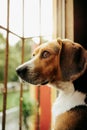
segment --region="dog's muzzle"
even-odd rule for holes
[[[40,72],[35,72],[27,67],[28,66],[24,66],[20,67],[20,65],[16,70],[17,73],[20,78],[24,81],[32,84],[36,85],[40,84],[38,85],[44,85],[48,83],[49,81],[46,79],[41,78],[41,76]]]
[[[19,77],[22,77],[20,78],[25,79],[27,74],[28,69],[26,68],[28,67],[21,67],[19,68],[20,67],[16,68],[16,71]]]

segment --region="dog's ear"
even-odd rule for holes
[[[67,81],[73,81],[75,80],[82,75],[87,68],[87,52],[82,46],[77,43],[74,43],[69,40],[62,40],[62,43],[60,41],[60,44],[62,44],[62,48],[61,50],[60,57],[60,67],[62,76],[62,80]]]
[[[58,44],[62,47],[62,40],[59,36],[57,39]]]

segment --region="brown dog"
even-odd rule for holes
[[[16,70],[18,74],[22,79],[23,80],[29,83],[37,85],[43,85],[49,83],[53,86],[57,88],[59,91],[59,95],[54,104],[52,109],[53,113],[53,117],[54,127],[55,130],[87,130],[87,106],[85,100],[86,102],[87,84],[87,51],[80,45],[81,44],[75,43],[67,39],[63,39],[63,40],[58,38],[58,39],[41,45],[37,48],[35,50],[33,54],[33,58],[29,61],[19,66]]]

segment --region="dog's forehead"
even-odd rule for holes
[[[38,53],[39,51],[48,50],[56,51],[57,52],[58,51],[60,47],[57,41],[58,40],[52,40],[54,41],[44,43],[37,47],[34,51],[34,53]]]

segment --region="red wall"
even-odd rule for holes
[[[50,88],[46,86],[42,86],[39,88],[37,88],[37,93],[36,91],[37,95],[37,98],[39,101],[38,100],[39,104],[39,109],[40,109],[39,113],[39,117],[38,120],[40,120],[36,122],[38,122],[38,125],[37,130],[50,130],[51,126],[51,88]]]
[[[45,86],[46,87],[41,87],[40,90],[40,130],[50,130],[51,124],[51,89],[49,87]]]

